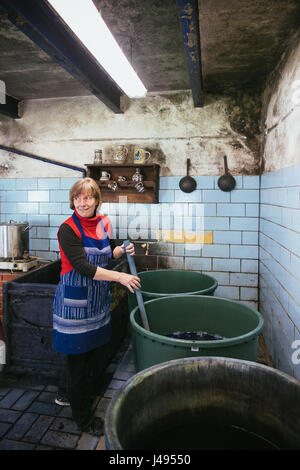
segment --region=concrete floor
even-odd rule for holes
[[[62,407],[54,403],[57,387],[50,383],[46,383],[31,377],[7,377],[0,372],[0,450],[105,450],[105,444],[104,435],[100,438],[86,433],[81,433],[72,419],[70,407]],[[129,336],[123,342],[120,348],[103,375],[103,390],[100,394],[97,401],[95,415],[104,418],[106,410],[115,392],[135,373],[133,361],[133,356]],[[259,345],[258,362],[273,367],[267,349],[261,335]]]

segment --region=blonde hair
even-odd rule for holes
[[[96,200],[96,208],[98,208],[102,201],[101,200],[101,193],[99,188],[95,180],[91,178],[87,177],[83,179],[76,182],[71,188],[69,194],[70,207],[73,211],[75,209],[74,202],[74,198],[78,196],[82,193],[85,193],[89,195],[94,197]]]

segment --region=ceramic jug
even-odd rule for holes
[[[100,180],[102,181],[106,181],[110,179],[111,177],[110,173],[106,172],[107,171],[102,171],[101,174]]]
[[[123,164],[127,158],[128,150],[124,145],[121,145],[117,147],[117,150],[113,157],[114,162],[119,164]]]
[[[141,182],[143,179],[143,174],[142,176],[141,172],[139,168],[136,168],[136,170],[134,174],[132,176],[132,181],[137,182]]]

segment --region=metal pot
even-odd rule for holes
[[[30,228],[28,222],[16,222],[12,220],[10,222],[6,222],[0,223],[0,258],[22,258],[24,251],[29,250],[29,232],[28,232]]]

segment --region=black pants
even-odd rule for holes
[[[99,363],[101,363],[101,356],[103,355],[106,345],[100,347],[82,354],[67,355],[67,359],[66,376],[60,386],[61,392],[67,394],[72,410],[72,415],[74,420],[80,429],[84,429],[89,423],[93,416],[93,404],[97,391],[96,387],[99,374]]]

